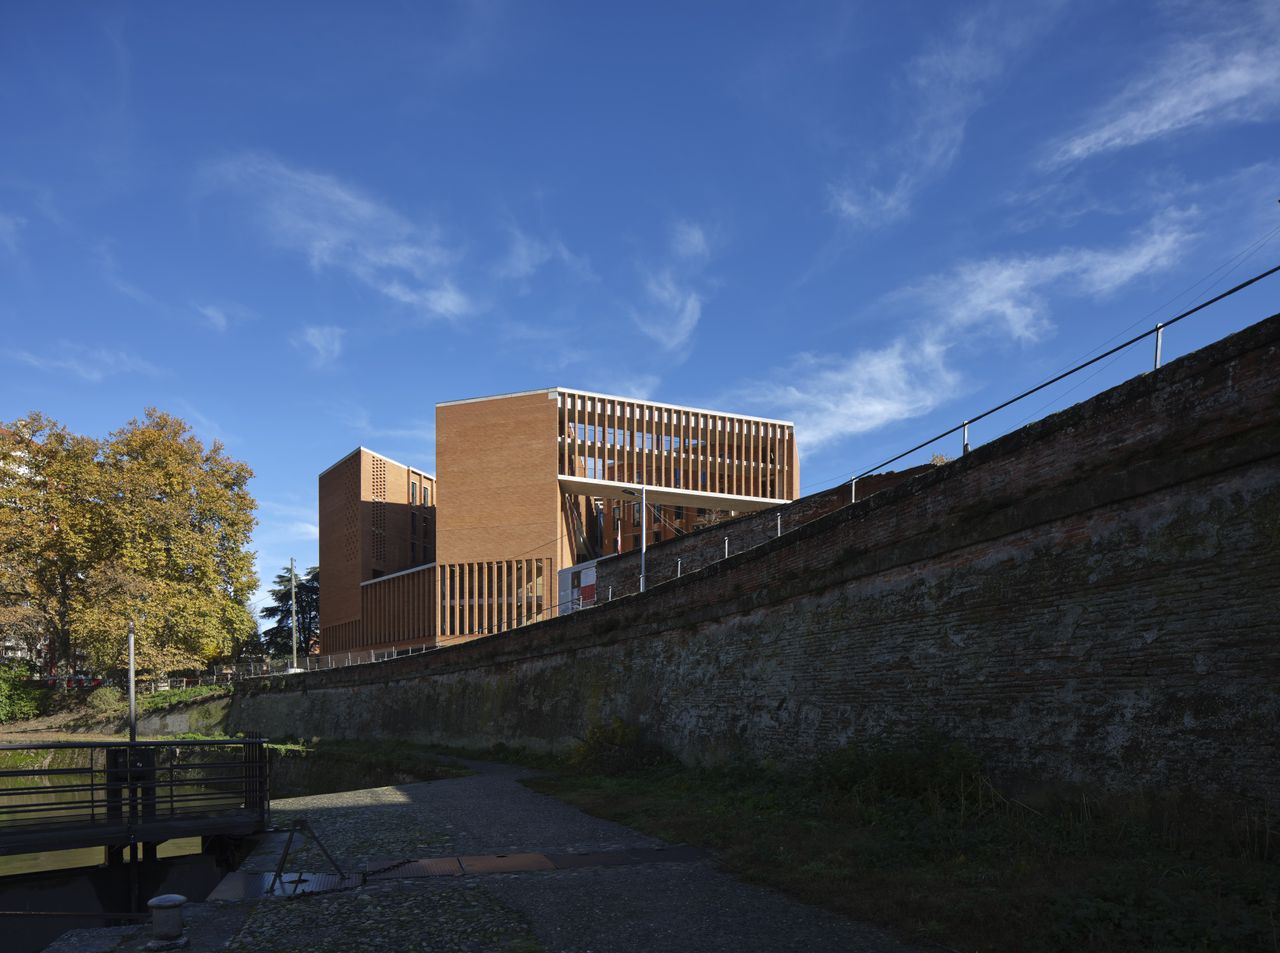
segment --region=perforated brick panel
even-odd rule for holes
[[[372,528],[372,557],[375,563],[385,564],[387,557],[386,535],[387,523],[386,501],[387,491],[387,470],[386,461],[380,458],[374,457],[371,462]]]

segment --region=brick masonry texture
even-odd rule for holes
[[[594,722],[617,717],[643,725],[652,739],[687,760],[712,762],[738,756],[792,760],[849,742],[874,743],[937,731],[970,745],[1002,777],[1122,786],[1147,785],[1274,799],[1280,785],[1280,316],[850,505],[842,506],[776,539],[634,596],[494,637],[388,662],[267,680],[236,694],[226,727],[283,736],[400,737],[463,745],[507,744],[564,750]]]
[[[768,542],[799,527],[846,505],[851,501],[853,492],[850,484],[843,484],[777,507],[742,516],[649,547],[646,556],[646,584],[648,588],[717,563],[724,558],[726,537],[731,555]],[[596,589],[598,601],[639,592],[640,551],[633,551],[598,561]],[[876,474],[858,482],[858,498],[862,499],[931,469],[930,464],[904,471]]]

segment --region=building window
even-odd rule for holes
[[[631,536],[630,549],[634,550],[640,547],[640,534],[632,534]]]
[[[634,503],[632,506],[632,511],[631,522],[633,526],[638,526],[641,522],[641,503]]]
[[[684,521],[684,509],[681,505],[674,507],[673,520],[678,523]]]
[[[411,486],[410,503],[416,505],[417,501],[417,490],[418,486],[416,482],[411,482]]]
[[[411,535],[416,536],[418,532],[417,519],[417,513],[411,513]]]
[[[663,515],[662,506],[656,503],[653,507],[653,513],[655,522],[661,521]]]
[[[613,522],[616,524],[620,522],[620,506],[616,505],[612,507],[612,514]]]

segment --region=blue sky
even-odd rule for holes
[[[435,402],[556,384],[796,420],[806,491],[828,486],[1060,370],[1127,328],[1142,328],[1280,260],[1280,3],[1027,2],[987,4],[749,4],[435,3],[3,4],[0,22],[0,418],[40,409],[78,431],[102,436],[152,404],[179,415],[253,467],[261,521],[255,540],[263,575],[316,560],[316,474],[359,443],[433,471]],[[1146,346],[1080,383],[1074,379],[973,428],[977,444],[1146,369]],[[1278,284],[1264,284],[1168,332],[1165,353],[1175,357],[1278,310]]]

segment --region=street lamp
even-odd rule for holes
[[[128,680],[129,740],[131,744],[137,742],[136,689],[135,640],[135,630],[134,623],[131,618],[127,624]]]
[[[646,487],[642,485],[639,494],[630,489],[622,490],[624,494],[633,497],[639,495],[641,500],[641,511],[642,515],[641,526],[640,568],[639,591],[643,593],[645,589],[646,567],[647,529],[647,504]]]

